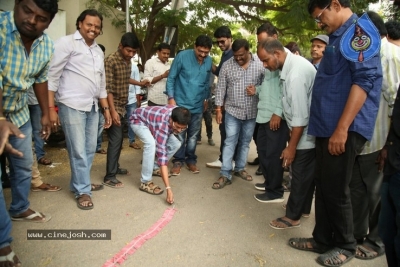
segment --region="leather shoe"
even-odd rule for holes
[[[248,162],[249,165],[259,165],[259,159],[257,156],[252,162]]]
[[[259,166],[255,173],[257,175],[263,175],[261,168],[261,166]]]

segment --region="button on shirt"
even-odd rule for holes
[[[265,68],[264,79],[261,85],[257,87],[257,92],[259,99],[258,105],[257,106],[258,110],[256,120],[257,123],[265,123],[269,122],[273,114],[274,114],[282,118],[283,117],[282,110],[282,93],[280,79],[280,71],[278,70],[272,72]]]
[[[312,89],[316,72],[316,70],[312,64],[306,59],[300,56],[295,55],[289,52],[286,57],[280,76],[282,87],[283,96],[282,101],[284,115],[290,130],[294,127],[305,127],[296,149],[310,149],[315,147],[315,137],[307,134],[307,127],[309,119]]]
[[[130,84],[129,87],[128,105],[132,104],[137,102],[137,98],[136,95],[141,93],[141,87],[137,85]],[[136,81],[140,81],[141,80],[140,77],[139,70],[136,64],[132,64],[131,70],[131,74],[130,78],[136,80]]]
[[[84,111],[91,111],[93,103],[97,112],[98,107],[97,103],[99,98],[106,98],[107,94],[105,88],[105,80],[104,55],[101,49],[95,41],[90,47],[85,42],[78,30],[73,35],[69,35],[62,37],[55,42],[55,52],[50,64],[48,89],[55,92],[56,101],[62,103],[67,106],[74,109]]]
[[[163,63],[157,56],[148,60],[145,65],[144,75],[143,79],[145,80],[147,79],[151,83],[154,77],[160,76],[170,69],[170,62]],[[164,93],[166,90],[166,86],[167,78],[163,78],[156,83],[152,84],[148,87],[148,100],[159,105],[166,105],[168,101],[168,96]]]
[[[3,96],[3,109],[5,116],[18,127],[22,126],[29,120],[28,99],[27,89],[35,83],[42,83],[47,82],[48,64],[53,54],[54,47],[52,41],[45,33],[33,41],[29,55],[27,52],[23,43],[19,32],[15,25],[13,12],[0,12],[0,86]]]
[[[106,86],[107,93],[113,94],[115,110],[123,117],[126,113],[126,106],[128,102],[129,90],[129,80],[131,73],[131,62],[127,63],[122,57],[118,49],[117,51],[109,55],[105,60]]]
[[[342,36],[345,32],[358,17],[354,13],[342,26],[329,36],[330,43],[325,49],[324,55],[320,63],[314,84],[308,133],[317,137],[330,137],[334,132],[345,107],[352,85],[355,84],[361,87],[367,94],[367,99],[347,131],[353,131],[358,133],[368,140],[372,137],[376,117],[379,105],[380,93],[382,82],[382,71],[379,53],[369,60],[362,62],[354,62],[346,60],[342,55],[340,51],[340,41]]]
[[[209,96],[210,92],[209,87],[209,80],[212,64],[212,59],[208,56],[204,58],[202,64],[198,63],[194,50],[190,49],[191,50],[186,50],[179,53],[174,60],[171,66],[166,85],[166,89],[169,97],[174,97],[176,104],[186,108],[193,114],[198,114],[203,112],[204,106],[203,107],[204,102]]]
[[[257,110],[258,96],[256,95],[249,96],[246,91],[246,87],[250,85],[260,85],[264,78],[265,69],[262,63],[258,58],[252,55],[247,69],[245,69],[236,62],[233,57],[226,61],[223,65],[219,74],[216,92],[215,105],[220,106],[224,106],[226,111],[231,115],[240,120],[254,119],[257,115]]]
[[[166,145],[169,136],[173,131],[169,121],[171,116],[172,110],[177,106],[167,105],[165,106],[152,106],[139,108],[135,109],[130,118],[131,124],[142,125],[147,126],[155,139],[156,143],[156,154],[158,161],[159,166],[164,166],[168,164],[167,149]]]

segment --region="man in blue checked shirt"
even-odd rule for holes
[[[24,140],[13,136],[8,140],[12,146],[23,153],[23,158],[11,154],[7,155],[10,162],[10,177],[12,192],[12,201],[9,212],[13,221],[23,221],[46,222],[51,219],[50,215],[33,211],[29,208],[30,204],[28,199],[31,181],[33,159],[32,150],[32,129],[29,114],[27,89],[35,83],[34,90],[42,112],[41,122],[42,126],[41,134],[43,139],[47,139],[51,132],[49,114],[47,77],[48,65],[53,53],[53,42],[44,32],[48,27],[58,10],[57,1],[49,0],[15,0],[14,12],[5,12],[0,14],[0,108],[0,118],[4,118],[16,125],[25,136]]]

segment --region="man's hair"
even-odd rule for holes
[[[400,21],[396,21],[392,20],[385,23],[385,24],[389,38],[395,40],[399,40],[400,38]]]
[[[268,21],[266,22],[257,28],[257,30],[256,34],[258,35],[264,32],[266,32],[271,38],[274,34],[278,35],[278,33],[275,27],[271,22]]]
[[[76,21],[76,29],[79,30],[79,22],[83,22],[85,20],[86,16],[94,16],[99,18],[101,22],[101,30],[103,25],[102,23],[103,21],[103,16],[95,9],[86,9],[79,15]]]
[[[122,47],[129,47],[134,49],[138,49],[140,47],[140,43],[139,40],[135,34],[131,32],[127,32],[122,36],[121,40],[120,44],[121,42]]]
[[[231,30],[230,30],[228,26],[222,26],[218,28],[217,28],[215,32],[214,33],[214,37],[216,38],[220,38],[224,37],[228,38],[232,38]]]
[[[160,43],[157,48],[158,51],[160,51],[164,49],[166,49],[171,50],[171,46],[169,44],[165,43]]]
[[[300,48],[299,48],[297,43],[292,41],[293,42],[290,42],[286,45],[284,46],[293,53],[298,52],[299,54],[300,55],[301,55],[301,51]]]
[[[328,6],[333,1],[331,0],[310,0],[308,6],[308,10],[309,14],[312,14],[316,8],[322,9]],[[339,4],[343,7],[350,8],[350,0],[338,0]]]
[[[171,117],[173,122],[175,122],[184,125],[188,125],[191,119],[191,115],[190,111],[186,108],[182,107],[177,107],[172,110],[172,112]]]
[[[52,20],[58,11],[58,1],[52,0],[33,0],[36,5],[41,9],[50,14]],[[23,2],[23,0],[19,0],[18,4],[22,2]]]
[[[378,30],[379,33],[382,37],[382,35],[386,36],[388,33],[383,20],[379,15],[379,14],[373,11],[366,11],[367,15],[368,15],[372,22]]]
[[[97,45],[101,48],[101,49],[104,53],[106,49],[105,49],[104,45],[100,44]]]
[[[249,51],[249,42],[245,39],[238,39],[234,41],[232,45],[232,50],[233,52],[237,52],[239,50],[243,47],[244,47],[246,51]]]
[[[284,51],[286,51],[285,50],[281,42],[275,39],[270,38],[265,40],[264,40],[258,45],[258,49],[264,49],[267,53],[272,54],[277,50]]]
[[[211,49],[212,47],[212,40],[209,36],[205,35],[201,35],[196,38],[195,45],[196,47],[200,46],[201,47],[205,47]]]

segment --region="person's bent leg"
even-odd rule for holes
[[[154,163],[154,159],[156,150],[156,143],[154,138],[147,126],[131,124],[130,127],[135,134],[139,137],[143,144],[143,156],[142,160],[141,181],[142,183],[146,183],[152,180],[152,175]]]

